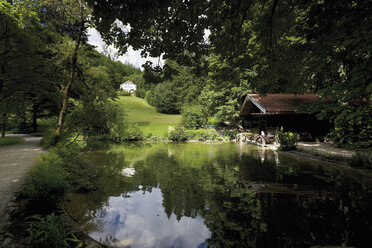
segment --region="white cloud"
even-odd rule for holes
[[[154,65],[158,65],[163,66],[165,61],[161,58],[154,58],[150,57],[144,58],[141,57],[141,51],[139,50],[135,51],[131,46],[128,49],[127,53],[123,55],[118,57],[117,59],[123,63],[129,63],[143,70],[142,65],[147,61],[151,61]],[[97,30],[93,28],[89,28],[88,31],[88,43],[95,46],[97,51],[101,52],[103,51],[103,47],[105,44]],[[109,47],[112,52],[112,54],[117,53],[118,50],[112,46]]]

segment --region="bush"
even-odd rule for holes
[[[179,112],[180,108],[179,107],[178,96],[172,86],[172,83],[168,82],[166,82],[157,85],[154,90],[154,105],[157,111],[161,113],[172,114],[180,113]]]
[[[67,117],[65,125],[66,130],[68,133],[77,132],[77,131],[82,132],[86,135],[97,135],[115,133],[112,135],[119,135],[115,132],[119,132],[125,125],[125,118],[126,114],[123,106],[122,105],[110,100],[104,101],[97,99],[90,102],[79,104],[73,110]]]
[[[49,148],[55,144],[55,129],[49,128],[48,129],[44,131],[41,142],[42,147],[47,149],[48,148]]]
[[[119,90],[117,92],[118,96],[131,96],[131,93],[127,91]]]
[[[182,113],[181,124],[187,129],[196,129],[204,127],[204,125],[206,125],[208,121],[207,113],[203,106],[197,105],[193,105],[195,106],[188,106],[183,109]]]
[[[139,89],[137,89],[135,93],[136,96],[140,98],[145,98],[146,94],[146,90],[141,88]]]
[[[132,124],[132,123],[128,125],[124,131],[121,137],[120,136],[120,141],[133,141],[144,140],[144,136],[143,131],[139,128],[137,124]]]
[[[172,128],[169,129],[168,134],[168,139],[174,141],[183,141],[187,140],[187,135],[185,130],[183,126],[177,125],[176,127]]]
[[[68,178],[67,180],[68,174],[62,166],[62,160],[55,152],[51,152],[48,154],[42,154],[38,159],[36,164],[32,167],[28,181],[22,188],[21,193],[23,195],[29,200],[30,211],[36,210],[40,213],[47,213],[55,210],[62,201],[63,201],[65,193],[69,187]]]
[[[296,145],[298,141],[298,137],[296,133],[288,132],[283,132],[283,127],[281,127],[281,129],[277,131],[277,140],[279,141],[280,145],[279,149],[285,151],[290,150],[294,150],[296,149]]]
[[[225,140],[227,137],[227,140],[231,140],[236,139],[236,137],[239,132],[236,130],[234,130],[228,129],[224,131]]]
[[[215,117],[211,117],[209,118],[208,119],[207,125],[208,123],[208,125],[212,125],[216,126],[220,123]]]
[[[186,135],[188,140],[222,140],[222,139],[215,129],[200,129],[196,130],[188,130],[186,131]]]
[[[147,92],[146,90],[145,99],[149,105],[154,106],[155,106],[155,98],[152,92],[150,91],[152,90],[148,90]]]
[[[347,111],[346,110],[340,113],[334,120],[335,128],[329,135],[332,141],[339,147],[350,149],[370,149],[372,146],[372,124],[372,116],[369,108],[366,109],[362,107],[358,107],[360,108]]]
[[[30,241],[33,247],[49,247],[53,248],[76,247],[83,247],[83,242],[78,239],[73,232],[69,230],[68,226],[64,223],[61,216],[55,215],[54,213],[43,217],[36,215],[28,218],[26,223],[27,227],[26,231],[28,232],[28,241]]]

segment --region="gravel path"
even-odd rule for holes
[[[7,224],[8,218],[7,214],[5,210],[13,195],[17,190],[25,181],[32,164],[36,161],[34,159],[38,154],[47,152],[41,149],[40,145],[41,137],[34,137],[27,135],[19,134],[17,135],[8,135],[11,136],[17,136],[25,139],[24,143],[0,147],[0,246],[3,239],[5,225]]]

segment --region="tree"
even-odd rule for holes
[[[204,107],[200,105],[195,105],[191,106],[187,106],[183,108],[181,122],[182,126],[188,129],[196,129],[204,127],[205,123],[206,125],[208,121],[208,118],[207,113]]]
[[[85,32],[88,27],[90,19],[90,10],[82,0],[70,0],[56,1],[51,1],[45,2],[44,8],[45,18],[43,19],[46,23],[46,25],[51,27],[64,36],[61,43],[56,47],[57,55],[57,63],[63,64],[66,75],[65,80],[61,84],[63,95],[62,106],[59,114],[58,125],[55,134],[55,140],[56,144],[60,140],[67,111],[68,108],[69,96],[71,89],[76,80],[78,67],[77,66],[79,58],[80,47],[81,47],[85,37]]]
[[[180,110],[178,104],[178,96],[176,91],[171,82],[166,82],[156,86],[154,90],[154,105],[157,111],[163,113],[174,114],[179,113]]]
[[[26,102],[35,99],[36,91],[39,96],[43,95],[44,101],[51,99],[46,92],[50,87],[48,85],[44,85],[45,81],[44,79],[49,67],[44,58],[47,41],[47,35],[44,28],[40,25],[40,21],[35,10],[27,5],[27,1],[23,2],[16,2],[11,4],[6,1],[0,1],[0,72],[0,103],[1,125],[2,136],[5,136],[5,131],[8,127],[8,119],[11,114],[18,113],[18,117],[22,117],[22,122],[25,122],[25,114],[26,108],[21,106],[26,106]]]

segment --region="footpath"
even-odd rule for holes
[[[41,153],[47,153],[40,146],[41,138],[22,134],[8,136],[16,136],[25,139],[25,141],[19,144],[0,147],[0,248],[6,241],[5,228],[8,223],[8,217],[7,208],[19,187],[25,182],[32,165],[35,161],[35,158]]]

